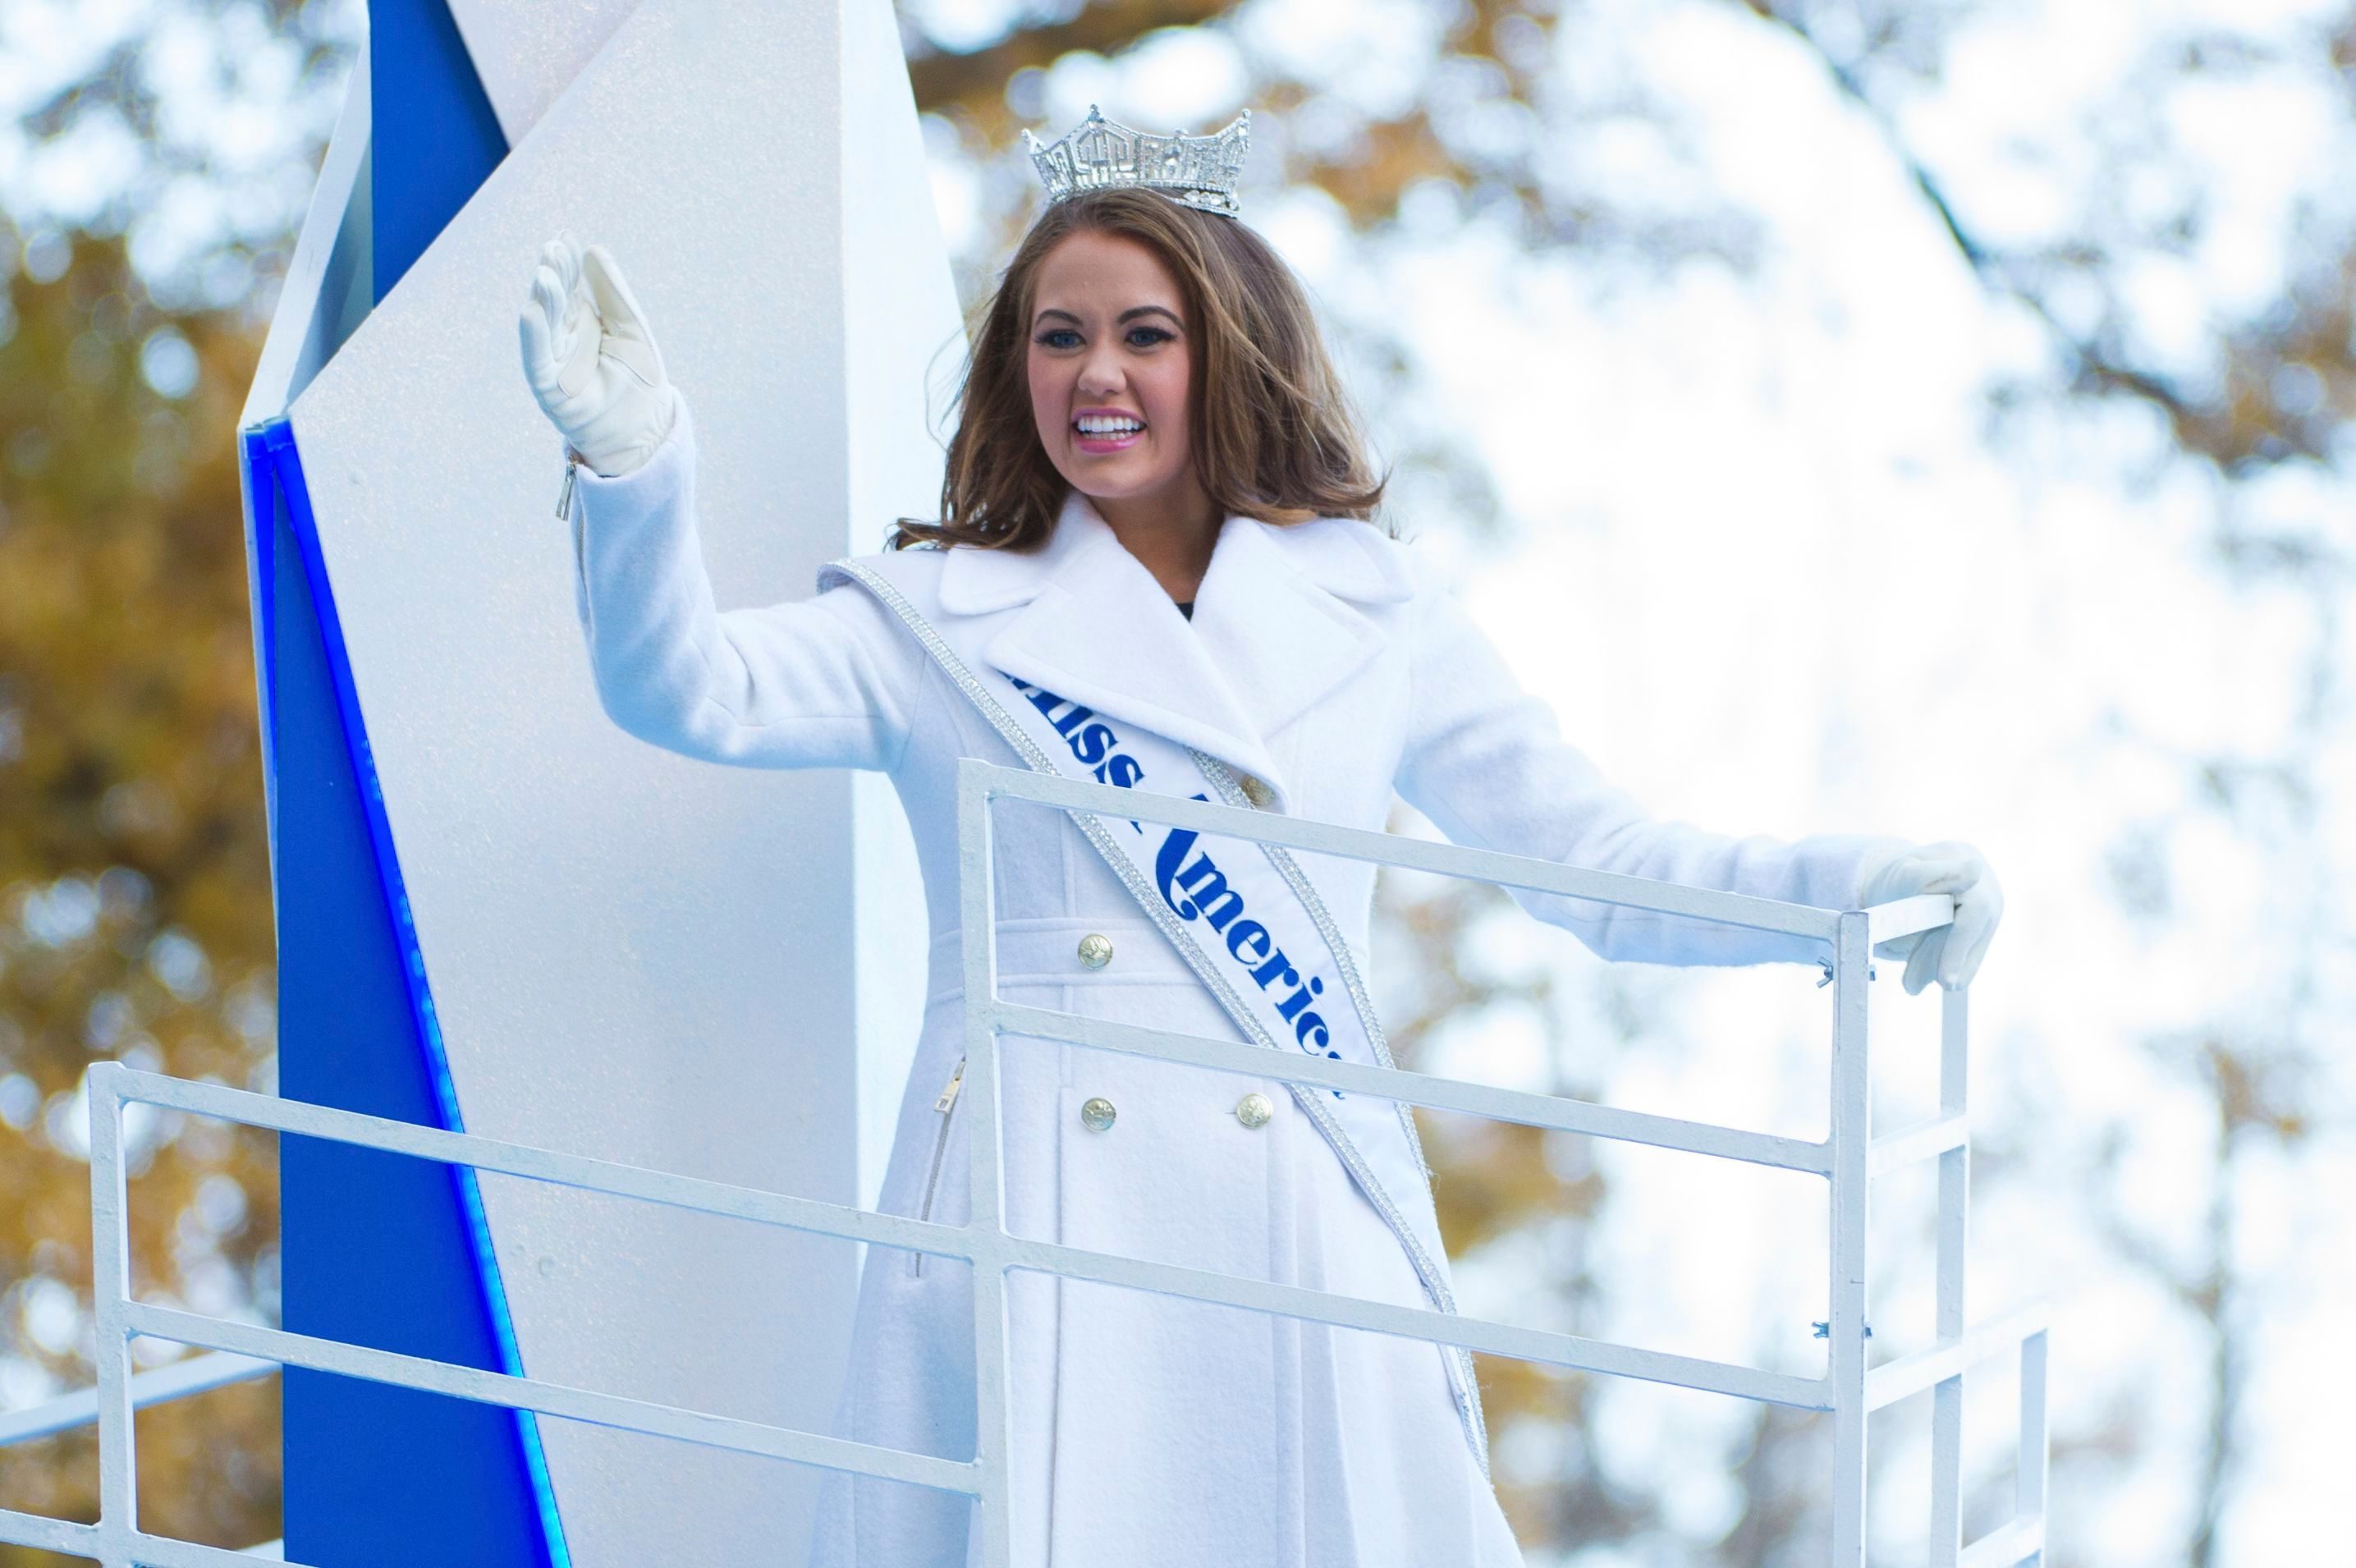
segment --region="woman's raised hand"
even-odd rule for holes
[[[601,245],[578,252],[568,235],[544,244],[519,322],[523,366],[527,381],[544,413],[593,470],[611,478],[643,465],[669,432],[675,419],[677,400],[641,310],[616,263]]]
[[[1859,869],[1854,900],[1856,908],[1868,908],[1913,895],[1947,893],[1957,901],[1952,924],[1881,943],[1873,950],[1878,956],[1907,959],[1903,983],[1909,994],[1920,993],[1934,977],[1945,988],[1968,985],[1976,972],[2003,912],[2003,892],[1987,861],[1969,844],[1949,841],[1898,850],[1868,861]]]

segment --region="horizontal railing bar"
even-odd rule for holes
[[[1951,896],[1944,894],[1922,894],[1901,898],[1869,908],[1869,946],[1951,924],[1956,905]]]
[[[2042,1552],[2045,1543],[2044,1520],[2040,1517],[2014,1520],[1965,1548],[1958,1560],[1959,1568],[2010,1568]]]
[[[496,1372],[492,1372],[287,1332],[220,1320],[146,1303],[131,1302],[123,1310],[128,1331],[267,1359],[327,1373],[407,1388],[735,1452],[884,1478],[971,1496],[980,1492],[979,1472],[973,1465]]]
[[[1872,1140],[1869,1162],[1870,1174],[1877,1176],[1965,1145],[1969,1138],[1969,1113],[1960,1112],[1954,1115],[1933,1119]]]
[[[250,1552],[218,1548],[170,1538],[157,1537],[134,1531],[128,1533],[128,1558],[141,1568],[251,1568],[257,1560]],[[305,1568],[302,1563],[288,1563],[285,1568]]]
[[[103,1526],[55,1520],[39,1515],[0,1509],[0,1543],[24,1546],[95,1562],[134,1562],[144,1568],[250,1568],[255,1558],[244,1552],[166,1537],[150,1536],[134,1530],[113,1530]],[[286,1568],[305,1568],[301,1563],[288,1563]]]
[[[1973,1364],[2007,1352],[2048,1326],[2049,1311],[2043,1303],[2033,1303],[2015,1308],[1965,1331],[1959,1338],[1869,1369],[1867,1380],[1867,1410],[1877,1411],[1964,1372]]]
[[[1622,1110],[1584,1101],[1322,1058],[1092,1018],[1004,1002],[985,1004],[993,1026],[1007,1033],[1210,1069],[1337,1089],[1434,1109],[1820,1175],[1830,1172],[1829,1150],[1823,1144]]]
[[[0,1543],[28,1547],[73,1557],[95,1560],[102,1556],[100,1546],[102,1532],[98,1525],[60,1520],[9,1509],[0,1509]]]
[[[292,1134],[376,1148],[424,1159],[808,1232],[944,1255],[969,1256],[959,1229],[786,1195],[455,1133],[206,1083],[135,1071],[114,1062],[99,1062],[89,1069],[93,1089],[113,1083],[118,1098]]]
[[[1837,928],[1838,911],[1560,864],[1556,862],[1129,789],[965,759],[959,771],[980,773],[990,797],[1028,801],[1123,820],[1146,821],[1328,855],[1665,914],[1830,941]]]
[[[1826,1381],[1475,1318],[1087,1251],[1011,1235],[988,1238],[1001,1267],[1026,1269],[1292,1318],[1457,1346],[1491,1355],[1671,1385],[1811,1411],[1831,1409],[1829,1386]]]
[[[996,1267],[1019,1266],[1060,1273],[1060,1259],[1092,1278],[1132,1265],[1146,1272],[1107,1282],[1248,1307],[1262,1298],[1249,1293],[1278,1291],[1279,1313],[1461,1345],[1476,1350],[1810,1409],[1827,1409],[1821,1382],[1790,1376],[1310,1291],[1129,1260],[861,1210],[526,1147],[130,1069],[103,1061],[90,1069],[95,1091],[193,1113],[657,1202],[788,1229],[851,1238]],[[245,1344],[197,1335],[164,1336],[216,1348],[243,1351]],[[1251,1068],[1266,1069],[1273,1054],[1262,1047],[1236,1046]],[[1230,1284],[1248,1294],[1225,1294]]]
[[[134,1409],[139,1409],[264,1377],[278,1370],[276,1362],[223,1354],[208,1354],[177,1361],[134,1376],[130,1384]],[[96,1423],[97,1390],[85,1388],[45,1402],[0,1416],[0,1448]]]

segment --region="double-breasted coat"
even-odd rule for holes
[[[1826,907],[1846,907],[1868,838],[1733,839],[1650,818],[1561,738],[1550,711],[1524,693],[1468,613],[1422,577],[1410,551],[1364,522],[1328,519],[1281,528],[1235,516],[1224,522],[1190,622],[1080,497],[1035,553],[957,548],[873,558],[937,628],[958,623],[998,670],[1219,758],[1258,783],[1270,810],[1365,828],[1384,826],[1396,791],[1458,843]],[[1010,1295],[1016,1561],[1061,1568],[1420,1568],[1520,1560],[1433,1346],[1020,1273]],[[971,1101],[952,1091],[962,1057],[954,777],[959,758],[1016,759],[894,616],[856,585],[762,608],[717,609],[697,543],[694,431],[686,413],[648,463],[619,478],[581,473],[573,511],[580,611],[600,697],[617,724],[650,742],[723,764],[883,769],[911,821],[930,914],[930,992],[880,1201],[887,1212],[964,1222]],[[1280,1083],[1039,1042],[1010,1041],[1001,1055],[1006,1224],[1018,1235],[1408,1305],[1429,1305],[1401,1246]],[[1241,1037],[1069,820],[1045,808],[1002,809],[996,865],[1002,994],[1045,1007],[1237,1039]],[[863,1274],[838,1434],[861,1441],[969,1459],[975,1428],[969,1274],[961,1263],[875,1249]],[[824,1493],[812,1562],[829,1568],[906,1568],[966,1561],[968,1503],[917,1487],[832,1476]],[[1813,957],[1790,940],[1533,897],[1524,902],[1607,956],[1691,963]],[[1307,857],[1306,869],[1364,966],[1374,869]],[[1084,937],[1109,939],[1110,961],[1092,968],[1078,951]]]

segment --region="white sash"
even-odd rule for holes
[[[1074,822],[1250,1043],[1388,1069],[1394,1064],[1350,947],[1314,887],[1287,850],[1278,846],[1075,811]],[[893,612],[1023,762],[1035,771],[1248,808],[1253,803],[1219,760],[963,657],[887,578],[859,562],[840,561],[820,578],[856,582]],[[1457,1310],[1440,1260],[1445,1257],[1423,1156],[1408,1107],[1398,1102],[1295,1083],[1291,1095],[1398,1238],[1435,1311]],[[1438,1345],[1475,1461],[1487,1475],[1486,1436],[1469,1351]]]

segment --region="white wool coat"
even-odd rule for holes
[[[997,669],[1214,756],[1267,786],[1276,811],[1365,829],[1384,827],[1396,791],[1458,843],[1824,907],[1846,908],[1869,838],[1731,839],[1652,819],[1560,736],[1550,711],[1524,693],[1472,618],[1419,574],[1412,552],[1361,521],[1224,522],[1190,622],[1083,499],[1075,497],[1040,552],[905,552],[881,564],[936,626],[982,617],[975,642]],[[1066,1568],[1419,1568],[1518,1563],[1516,1548],[1430,1345],[1019,1273],[1010,1294],[1016,1563]],[[964,1223],[972,1096],[935,1108],[962,1059],[954,775],[961,757],[1017,761],[894,618],[855,585],[761,608],[717,609],[697,543],[694,430],[686,416],[644,467],[615,479],[581,472],[574,509],[581,617],[602,702],[626,731],[691,756],[746,767],[879,768],[892,778],[913,828],[931,918],[930,995],[880,1200],[887,1212]],[[1015,1039],[1001,1055],[1005,1213],[1011,1230],[1071,1245],[1415,1305],[1429,1305],[1398,1241],[1279,1082]],[[1010,1000],[1237,1039],[1241,1037],[1067,818],[1042,808],[1005,808],[997,846],[1001,988]],[[862,1278],[839,1435],[969,1460],[975,1429],[969,1274],[962,1263],[873,1249]],[[810,1560],[825,1568],[931,1568],[967,1561],[969,1503],[916,1487],[830,1476]],[[1796,940],[1528,896],[1525,905],[1607,956],[1676,963],[1815,958]],[[1374,868],[1302,856],[1363,966]],[[1112,940],[1112,961],[1089,970],[1075,950],[1092,932]],[[1265,1126],[1246,1127],[1235,1109],[1254,1090],[1275,1107]],[[1079,1116],[1087,1100],[1112,1101],[1115,1123],[1094,1131]]]

